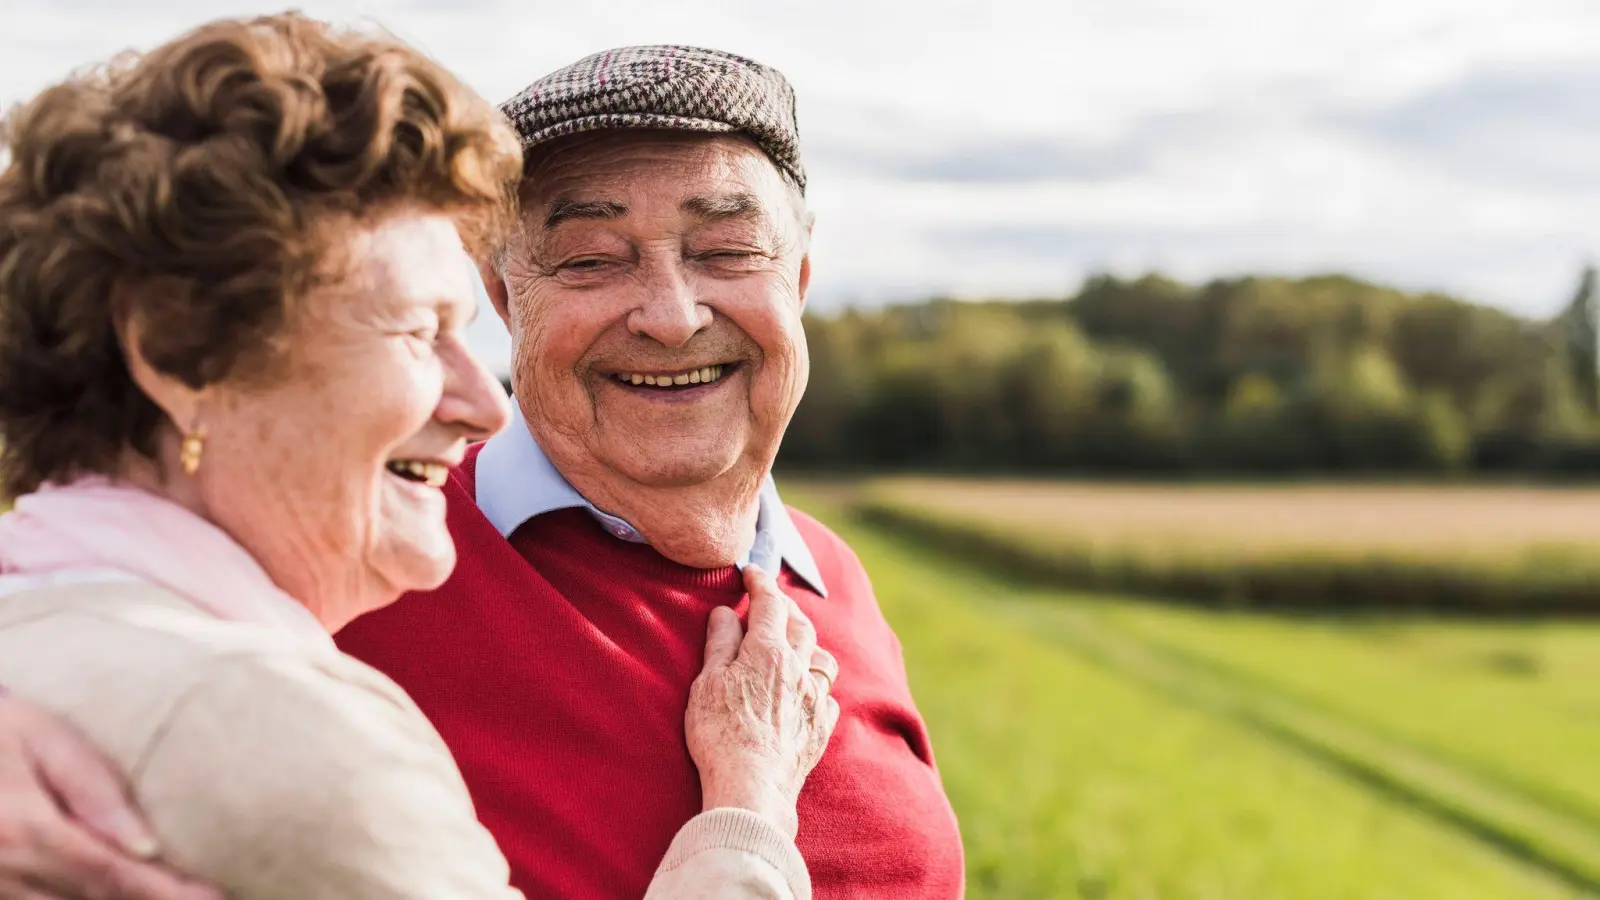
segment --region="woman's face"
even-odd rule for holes
[[[206,514],[251,552],[281,588],[307,605],[331,631],[405,592],[436,587],[446,579],[456,562],[441,489],[447,470],[461,461],[469,440],[481,440],[505,426],[509,407],[500,384],[469,354],[464,331],[476,308],[473,267],[453,223],[443,215],[397,214],[367,228],[352,227],[339,282],[318,287],[289,308],[281,367],[265,384],[225,384],[208,391],[196,417],[206,436],[202,462],[195,476]]]

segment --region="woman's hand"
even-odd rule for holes
[[[133,808],[120,773],[76,730],[45,711],[0,693],[0,900],[223,900],[221,892],[188,882],[151,859],[158,850],[153,833]]]
[[[793,837],[797,829],[796,803],[801,786],[824,752],[839,717],[839,705],[830,695],[838,665],[830,653],[818,647],[815,629],[796,605],[780,591],[773,577],[752,565],[745,569],[745,582],[751,597],[746,633],[732,609],[719,606],[710,616],[704,668],[692,687],[686,720],[687,745],[700,773],[704,810],[736,806],[767,817]]]

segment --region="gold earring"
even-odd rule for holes
[[[198,470],[203,452],[205,435],[203,429],[195,429],[184,436],[181,447],[180,456],[180,465],[185,474],[192,475]]]

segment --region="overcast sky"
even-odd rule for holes
[[[1090,272],[1160,270],[1191,280],[1248,272],[1345,271],[1407,287],[1444,289],[1530,315],[1549,315],[1567,300],[1583,260],[1600,254],[1600,4],[1591,0],[1104,0],[1027,3],[894,0],[720,2],[545,0],[337,0],[301,4],[307,13],[335,20],[375,20],[423,47],[496,102],[553,68],[607,47],[641,43],[689,43],[735,51],[780,68],[795,82],[817,226],[813,301],[822,307],[924,296],[1063,295]],[[0,0],[0,106],[25,98],[71,69],[126,48],[151,46],[207,18],[282,8],[246,0]],[[479,347],[497,362],[505,353],[497,321],[482,321]]]

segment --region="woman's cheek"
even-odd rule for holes
[[[375,415],[375,427],[385,433],[386,443],[396,443],[409,437],[422,429],[432,417],[442,396],[444,377],[443,362],[434,354],[420,357],[410,356],[391,367],[386,377],[372,387],[377,395],[371,405]]]

